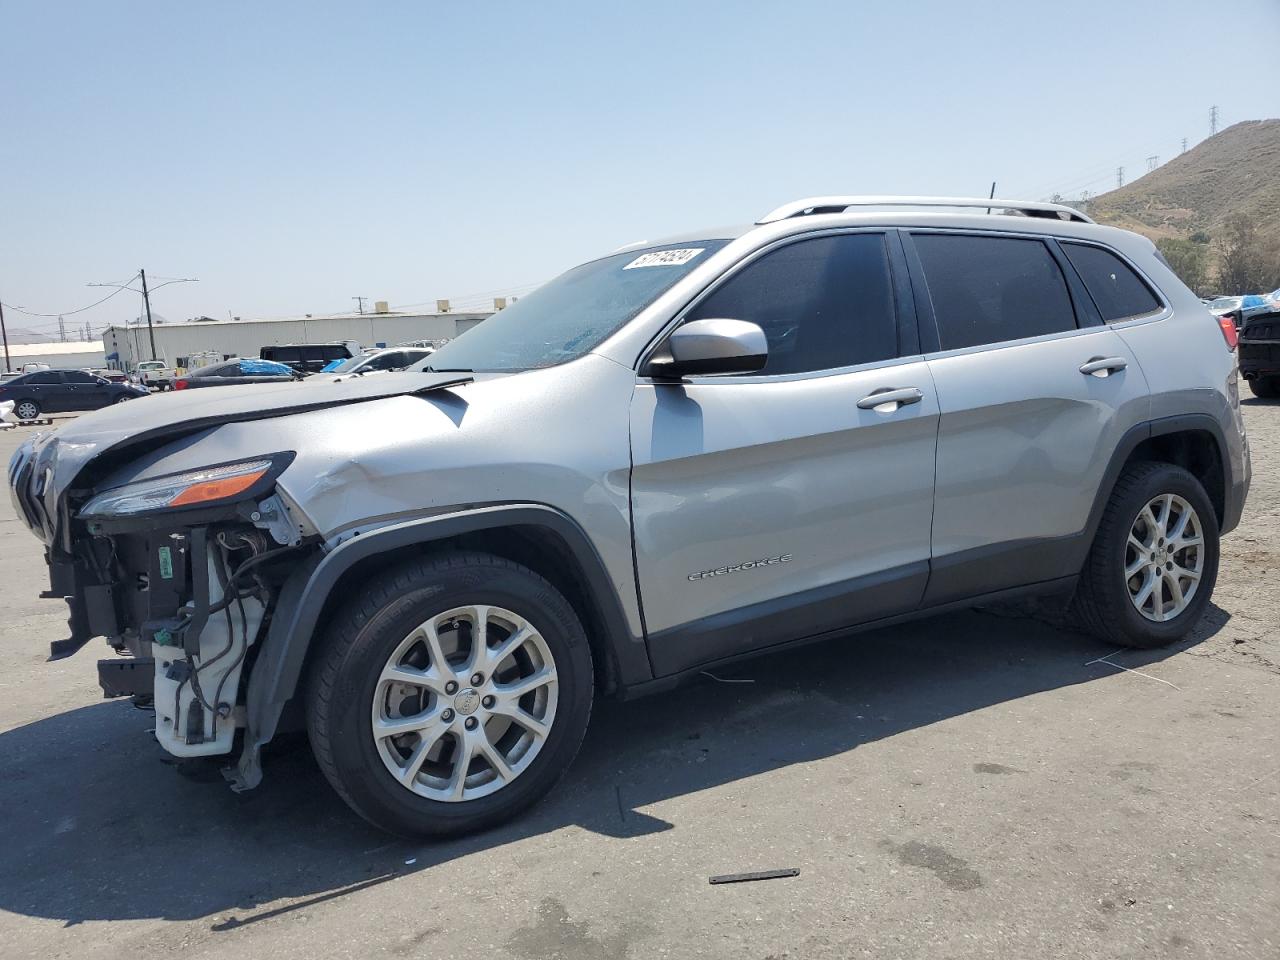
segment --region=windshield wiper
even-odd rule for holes
[[[439,373],[446,372],[453,372],[474,373],[474,370],[470,368],[436,368],[429,365],[422,368],[423,372]]]

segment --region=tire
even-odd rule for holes
[[[526,567],[489,554],[467,552],[413,561],[375,576],[337,613],[310,662],[306,694],[307,732],[318,763],[330,783],[352,809],[375,826],[402,836],[448,836],[473,832],[507,820],[545,795],[566,772],[579,748],[590,717],[594,688],[592,660],[587,638],[573,608],[550,583]],[[486,605],[488,649],[520,632],[499,622],[510,614],[530,628],[525,644],[490,665],[505,685],[512,670],[527,670],[526,683],[546,674],[549,661],[555,679],[516,701],[495,685],[497,675],[476,686],[468,675],[475,669],[474,624],[480,619],[472,605]],[[390,681],[382,676],[392,666],[436,672],[435,691]],[[379,723],[436,717],[423,731],[374,740],[375,714]],[[502,710],[505,702],[530,719],[539,706],[549,722],[541,739]],[[466,766],[457,760],[462,743],[481,743],[501,752],[508,779],[479,747]],[[441,671],[427,641],[414,639],[421,627],[438,619],[439,637],[433,649],[447,658]],[[442,675],[469,686],[446,692]],[[453,667],[452,659],[469,659],[472,665]],[[458,777],[457,767],[478,771]]]
[[[1254,396],[1261,399],[1272,399],[1280,397],[1280,377],[1255,377],[1247,381]]]
[[[125,393],[117,397],[112,402],[113,405],[117,405],[133,399],[132,394]]]
[[[27,399],[18,401],[15,405],[14,410],[15,415],[21,420],[25,421],[34,420],[40,416],[41,410],[39,405],[36,401]]]
[[[1089,632],[1102,639],[1125,647],[1152,648],[1169,644],[1186,636],[1199,620],[1212,595],[1219,563],[1219,535],[1217,515],[1201,483],[1185,469],[1168,463],[1140,462],[1126,467],[1114,487],[1080,577],[1072,607],[1079,622]],[[1160,548],[1142,552],[1130,544],[1131,532],[1136,540],[1167,544],[1142,518],[1143,512],[1157,497],[1175,504],[1166,516],[1175,530],[1185,504],[1195,513],[1186,530],[1199,526],[1200,547],[1188,547],[1171,556],[1160,553]],[[1179,612],[1170,585],[1161,569],[1172,570],[1182,592],[1190,595]],[[1144,564],[1132,577],[1126,578],[1126,566],[1143,564],[1143,555],[1169,561]],[[1197,567],[1198,577],[1192,590],[1189,578],[1184,586],[1179,570]],[[1151,569],[1154,588],[1144,601],[1143,610],[1137,606]],[[1161,509],[1158,505],[1150,515],[1157,520]],[[1175,542],[1171,538],[1164,549],[1171,549]],[[1164,620],[1152,619],[1157,615],[1169,616]]]

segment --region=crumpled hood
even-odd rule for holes
[[[108,451],[156,440],[171,439],[223,424],[285,416],[331,407],[427,392],[471,381],[470,375],[454,373],[436,374],[412,371],[370,377],[328,378],[279,383],[221,387],[214,389],[160,394],[115,405],[77,418],[54,432],[37,435],[22,445],[11,459],[9,474],[11,485],[24,470],[34,486],[30,493],[43,503],[48,518],[53,521],[61,496],[90,461]],[[52,531],[47,529],[41,535],[51,539]]]

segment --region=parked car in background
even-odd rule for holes
[[[362,355],[361,347],[354,340],[328,343],[263,346],[260,351],[260,358],[286,364],[295,370],[306,373],[320,372],[324,366],[334,360],[344,360]]]
[[[1209,309],[1216,316],[1229,318],[1239,330],[1251,317],[1274,311],[1278,308],[1273,298],[1275,294],[1263,295],[1227,296],[1216,298],[1209,303]]]
[[[350,374],[403,369],[431,355],[434,351],[428,348],[406,348],[396,347],[381,350],[369,355],[351,358],[336,365],[327,366],[324,372],[339,374]]]
[[[145,389],[128,384],[114,383],[83,370],[57,370],[49,369],[19,376],[0,385],[0,401],[9,400],[14,402],[14,411],[20,420],[32,420],[49,413],[93,410],[126,400],[149,395]]]
[[[154,388],[164,391],[171,388],[176,372],[163,361],[159,360],[140,361],[136,366],[135,371],[139,385],[143,387]]]
[[[300,374],[285,364],[253,358],[233,358],[193,370],[174,381],[174,390],[183,390],[196,388],[250,384],[289,382],[303,378]]]
[[[127,374],[119,370],[101,368],[89,371],[95,375],[112,383],[128,383],[129,381]]]
[[[1274,311],[1251,316],[1240,331],[1239,348],[1239,361],[1240,373],[1246,380],[1255,396],[1266,399],[1280,398],[1280,309],[1273,307]]]

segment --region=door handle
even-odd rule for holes
[[[856,402],[859,409],[878,409],[882,406],[892,404],[894,410],[904,405],[916,403],[922,400],[924,394],[920,389],[913,387],[907,388],[881,388]]]
[[[1106,377],[1127,367],[1127,359],[1120,357],[1095,357],[1081,365],[1079,369],[1082,374],[1098,377]]]

